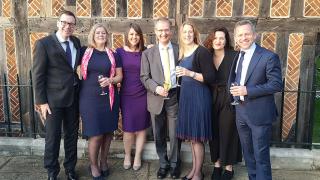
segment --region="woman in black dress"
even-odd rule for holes
[[[237,55],[237,51],[234,51],[230,43],[230,37],[226,27],[220,27],[215,29],[206,39],[204,43],[204,46],[213,52],[213,62],[217,71],[216,82],[213,87],[213,140],[209,142],[211,159],[214,164],[214,169],[211,178],[215,180],[224,179],[224,180],[232,178],[234,173],[232,165],[233,165],[242,160],[240,143],[236,126],[234,108],[230,104],[232,99],[227,89],[227,82],[232,63]],[[222,175],[222,166],[226,167]]]
[[[90,168],[93,179],[103,179],[103,176],[108,176],[109,170],[107,163],[107,157],[113,133],[117,128],[119,115],[119,108],[120,100],[116,85],[122,81],[122,64],[120,59],[107,47],[108,39],[108,33],[106,28],[101,24],[96,24],[91,29],[88,36],[88,47],[82,48],[81,73],[83,77],[80,90],[80,113],[83,124],[83,134],[89,138],[88,143],[88,147],[90,163]]]

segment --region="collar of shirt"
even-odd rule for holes
[[[64,50],[65,52],[66,50],[66,44],[63,42],[69,41],[69,46],[71,51],[72,57],[72,66],[74,69],[76,54],[76,50],[73,43],[70,39],[70,38],[69,36],[67,40],[63,39],[61,35],[57,32],[55,34],[62,47]]]
[[[69,36],[66,40],[57,32],[55,33],[57,38],[60,43],[64,43],[65,41],[69,41],[70,43],[70,39]]]
[[[244,50],[240,50],[245,52],[244,59],[242,65],[242,70],[241,75],[240,84],[243,85],[245,84],[245,80],[247,75],[247,73],[249,66],[251,60],[254,52],[256,48],[256,44],[254,42],[249,48],[249,49]],[[240,96],[240,100],[244,101],[244,96]]]
[[[160,51],[164,49],[165,47],[169,47],[167,48],[172,49],[172,45],[170,40],[168,44],[166,45],[168,46],[162,45],[164,44],[159,43],[159,49]]]

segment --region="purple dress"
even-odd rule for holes
[[[140,80],[140,74],[141,58],[142,52],[130,52],[126,51],[122,48],[118,48],[116,51],[121,59],[123,67],[123,77],[122,84],[120,92],[120,105],[122,116],[123,130],[126,132],[134,132],[143,130],[150,127],[150,114],[147,109],[147,92],[145,88]]]

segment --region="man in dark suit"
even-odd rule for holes
[[[236,22],[234,34],[236,45],[241,49],[237,60],[233,64],[230,74],[229,81],[229,86],[234,82],[239,84],[230,88],[230,92],[234,96],[234,100],[238,98],[239,103],[236,107],[236,123],[243,151],[244,157],[248,172],[249,180],[267,180],[272,179],[270,156],[270,142],[272,130],[272,122],[276,119],[277,113],[273,94],[282,90],[282,81],[280,61],[278,55],[266,49],[261,47],[255,43],[256,35],[254,24],[247,20]]]
[[[80,40],[72,35],[76,24],[76,17],[71,11],[63,11],[60,16],[57,22],[58,29],[55,33],[38,40],[35,47],[34,55],[33,68],[32,72],[36,104],[40,106],[42,118],[43,118],[46,132],[45,141],[44,166],[48,172],[48,179],[56,179],[60,169],[58,160],[59,154],[61,135],[61,127],[63,123],[65,157],[64,166],[68,180],[76,179],[75,169],[77,158],[77,144],[79,119],[78,106],[78,93],[79,79],[76,73],[76,68],[79,63],[79,58]]]
[[[176,137],[176,126],[178,106],[177,98],[176,83],[175,67],[178,61],[178,46],[170,41],[172,34],[170,27],[170,21],[166,18],[158,18],[155,23],[155,33],[159,42],[160,43],[151,48],[146,50],[142,53],[141,68],[141,75],[140,73],[141,80],[147,90],[147,101],[148,109],[151,114],[151,117],[156,148],[160,163],[160,167],[157,173],[157,177],[161,179],[165,178],[169,170],[172,178],[179,178],[180,174],[180,142]],[[170,157],[167,156],[167,150],[166,133],[169,129],[170,145]]]

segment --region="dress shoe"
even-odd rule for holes
[[[231,180],[233,177],[234,173],[233,169],[232,171],[227,170],[226,169],[222,175],[221,180]]]
[[[57,177],[55,176],[48,176],[48,180],[57,180]]]
[[[66,172],[66,174],[67,180],[77,180],[78,179],[75,173],[76,172]]]
[[[171,178],[174,179],[180,178],[180,172],[181,174],[180,169],[179,167],[174,167],[176,168],[171,168],[170,173]]]
[[[160,167],[157,173],[157,177],[158,179],[162,179],[166,177],[169,170],[168,166],[167,168],[162,168]]]
[[[211,177],[211,180],[221,180],[222,168],[220,167],[214,167]]]

